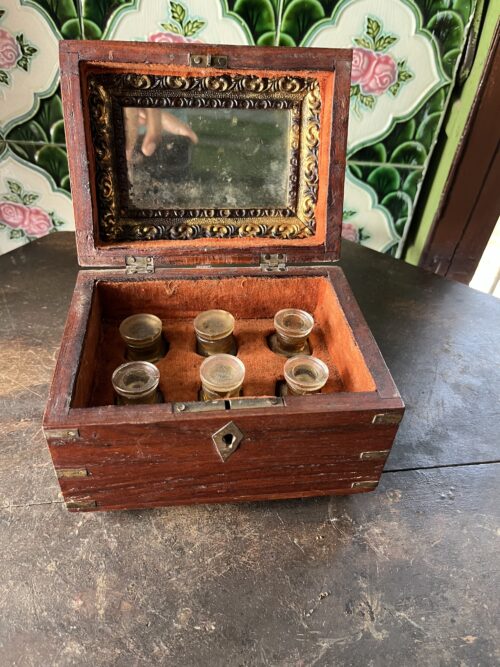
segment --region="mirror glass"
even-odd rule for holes
[[[168,109],[125,107],[124,112],[125,139],[130,206],[137,208],[155,209],[196,208],[277,208],[287,206],[287,197],[290,155],[290,111],[271,109]]]

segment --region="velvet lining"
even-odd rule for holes
[[[316,321],[309,339],[313,355],[323,360],[329,368],[330,377],[322,392],[327,393],[342,391],[374,391],[375,385],[329,280],[323,277],[281,277],[247,277],[211,279],[146,280],[139,282],[124,282],[100,281],[97,286],[88,328],[96,330],[96,335],[88,336],[83,348],[81,368],[93,369],[77,380],[78,388],[73,401],[73,407],[99,406],[112,404],[114,400],[111,378],[113,370],[125,360],[125,346],[117,332],[121,320],[134,313],[146,312],[156,314],[163,322],[163,334],[169,345],[168,353],[157,364],[160,371],[160,388],[166,400],[173,402],[197,400],[200,387],[199,368],[204,358],[196,353],[196,341],[193,326],[194,317],[203,310],[221,308],[230,311],[236,319],[235,334],[238,346],[238,357],[245,363],[246,373],[243,389],[243,396],[272,396],[276,394],[277,383],[283,380],[283,366],[286,358],[271,352],[266,338],[273,332],[273,316],[280,308],[301,308],[311,313]]]

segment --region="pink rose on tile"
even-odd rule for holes
[[[28,214],[23,228],[27,235],[36,237],[40,237],[45,235],[52,229],[53,225],[51,220],[47,213],[38,207],[30,207],[28,210]]]
[[[353,224],[349,223],[342,223],[342,238],[354,242],[359,242],[359,233],[357,229]]]
[[[149,36],[148,41],[152,42],[167,43],[202,43],[197,40],[190,39],[182,35],[169,32],[159,32]]]
[[[51,219],[46,212],[37,207],[30,207],[16,203],[4,201],[0,203],[0,220],[7,224],[11,228],[16,229],[20,228],[29,236],[40,237],[48,233],[53,227]]]
[[[359,84],[363,93],[379,96],[386,92],[391,85],[397,81],[397,65],[393,58],[387,54],[378,54],[369,50],[356,47],[353,51],[352,71],[351,78],[353,84]]]
[[[4,201],[0,203],[0,221],[15,229],[20,228],[24,228],[28,214],[29,208],[21,204]]]
[[[365,81],[369,80],[373,66],[377,58],[376,54],[372,51],[361,48],[354,48],[353,53],[351,79],[352,83],[363,85]]]
[[[18,43],[12,35],[4,29],[0,29],[0,69],[12,69],[16,64],[21,54]]]
[[[377,95],[381,95],[387,91],[389,87],[397,81],[398,74],[397,69],[397,64],[391,56],[386,54],[378,54],[371,70],[369,78],[362,82],[361,87],[364,93]]]

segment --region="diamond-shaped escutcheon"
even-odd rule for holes
[[[222,461],[225,462],[233,453],[237,448],[244,437],[243,433],[233,421],[231,421],[211,435],[216,449]]]

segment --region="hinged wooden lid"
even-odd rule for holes
[[[91,41],[60,41],[61,83],[80,266],[123,267],[143,264],[145,256],[155,266],[261,265],[266,271],[285,266],[330,262],[339,259],[349,97],[351,50],[260,47],[213,46],[197,43],[174,44]]]

